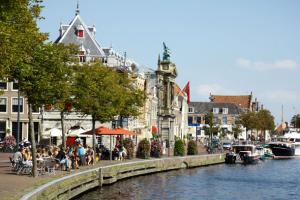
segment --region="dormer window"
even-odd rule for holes
[[[193,107],[189,107],[188,109],[188,113],[194,113],[194,108]]]
[[[223,108],[222,110],[222,114],[228,114],[228,108]]]
[[[77,32],[77,37],[82,38],[84,37],[84,29],[82,25],[78,25],[77,27],[76,34]]]
[[[213,108],[213,114],[219,114],[219,108]]]

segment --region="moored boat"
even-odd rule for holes
[[[233,148],[232,152],[226,154],[225,161],[225,163],[229,164],[233,164],[237,162],[239,162],[245,164],[253,164],[258,162],[260,157],[261,156],[257,153],[256,146],[254,145],[233,145],[232,150]]]
[[[289,132],[285,134],[283,135],[285,136],[281,137],[284,141],[284,138],[286,142],[289,142],[294,144],[295,152],[295,156],[300,156],[300,133],[296,132]]]
[[[272,151],[275,157],[273,158],[292,158],[295,154],[295,145],[293,143],[287,142],[271,142],[268,144]]]

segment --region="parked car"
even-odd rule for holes
[[[224,150],[230,150],[232,147],[232,143],[230,142],[223,142],[222,146]]]

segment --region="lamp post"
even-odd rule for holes
[[[16,142],[17,140],[17,145],[18,145],[20,141],[19,142],[20,132],[20,95],[19,84],[18,86],[18,93],[17,91],[18,95],[18,105],[17,120],[17,138]],[[16,84],[17,83],[19,82],[15,80]]]

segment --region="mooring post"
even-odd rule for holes
[[[103,183],[103,174],[102,169],[100,166],[99,173],[99,187],[102,187]]]

